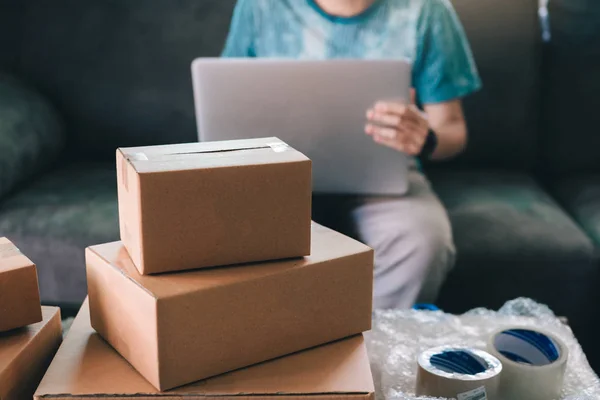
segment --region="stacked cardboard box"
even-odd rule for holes
[[[36,265],[24,255],[20,251],[15,245],[3,236],[0,240],[0,333],[42,321],[42,311],[39,293]]]
[[[66,400],[95,398],[126,399],[134,398],[172,400],[205,400],[209,399],[230,400],[267,399],[286,400],[374,400],[374,391],[370,368],[362,335],[355,336],[347,339],[222,375],[165,392],[160,392],[148,382],[98,335],[91,326],[88,307],[85,303],[35,395],[35,399],[45,399]],[[200,354],[197,362],[203,362]]]
[[[78,316],[80,329],[75,329],[66,345],[75,348],[63,351],[37,393],[39,398],[72,392],[73,397],[105,396],[138,394],[144,397],[266,361],[287,355],[269,366],[255,367],[171,392],[174,398],[188,392],[194,395],[236,396],[258,384],[252,394],[273,395],[294,388],[296,394],[359,393],[370,395],[372,390],[349,390],[364,386],[369,365],[365,357],[355,360],[353,351],[364,352],[361,336],[324,347],[295,356],[288,355],[356,335],[370,329],[372,299],[373,251],[359,242],[311,222],[311,160],[274,137],[263,139],[119,149],[117,155],[121,241],[93,246],[86,250],[89,302]],[[94,351],[98,360],[107,358],[106,365],[96,361],[96,367],[84,365],[92,328],[115,349],[102,348]],[[320,359],[331,352],[339,370],[349,372],[346,378],[316,379],[330,362]],[[109,367],[106,377],[118,383],[101,386],[91,377],[92,371]],[[125,370],[128,365],[113,354],[114,349],[155,389],[151,391],[146,383]],[[306,379],[303,385],[282,384],[290,373]],[[354,373],[361,375],[356,387],[350,384]],[[57,375],[63,376],[63,387],[56,389]],[[120,386],[124,378],[134,383]]]
[[[118,188],[121,238],[137,268],[143,275],[309,255],[310,249],[311,177],[311,161],[276,138],[202,143],[121,149],[117,150]]]
[[[59,345],[62,337],[60,309],[51,307],[41,307],[40,302],[36,266],[6,238],[0,238],[0,400],[17,400],[31,398]]]

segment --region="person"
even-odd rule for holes
[[[481,83],[465,33],[449,0],[238,0],[222,57],[270,57],[319,60],[340,58],[367,59],[408,59],[413,63],[412,81],[415,102],[410,104],[381,101],[365,112],[365,132],[377,143],[408,154],[413,161],[409,174],[409,192],[398,198],[346,197],[323,200],[322,214],[344,215],[357,238],[375,249],[374,289],[374,308],[409,308],[416,302],[434,302],[447,273],[454,264],[455,252],[450,223],[446,212],[420,167],[420,159],[444,160],[457,155],[464,149],[467,141],[467,130],[461,102],[463,97],[479,89]],[[314,198],[314,217],[320,223],[318,214],[320,199]]]

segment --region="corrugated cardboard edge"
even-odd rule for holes
[[[101,395],[99,394],[83,396],[79,395],[74,396],[69,394],[35,395],[35,399],[59,399],[81,400],[93,398],[120,399],[129,399],[133,398],[143,400],[155,399],[158,398],[166,400],[190,399],[191,400],[199,399],[206,400],[214,399],[225,400],[229,399],[242,400],[273,400],[273,398],[283,397],[290,400],[303,400],[307,399],[316,400],[356,400],[360,399],[369,400],[374,400],[374,393],[358,392],[354,393],[350,392],[338,393],[314,393],[300,394],[296,393],[292,394],[283,393],[269,394],[246,394],[242,393],[237,395],[212,395],[190,394],[171,394],[165,393],[150,394],[146,393],[119,395]]]
[[[52,316],[31,340],[28,346],[23,347],[13,362],[18,370],[16,376],[26,377],[24,382],[16,382],[12,381],[8,383],[13,385],[18,383],[23,386],[16,393],[16,397],[9,397],[1,392],[6,388],[10,387],[5,381],[4,375],[0,375],[0,400],[17,400],[24,396],[30,397],[35,391],[51,362],[62,341],[62,330],[60,309],[56,307],[44,307],[44,311],[48,313],[52,313]]]
[[[120,337],[111,338],[110,331],[115,332],[114,326],[121,326],[124,321],[116,322],[114,321],[124,315],[135,315],[139,318],[152,318],[152,327],[156,330],[144,332],[149,336],[157,337],[157,299],[153,294],[128,276],[122,271],[103,258],[91,248],[86,248],[86,270],[88,278],[88,290],[91,326],[122,355],[129,348],[124,344],[130,342]],[[158,343],[153,343],[151,347],[156,351],[149,356],[157,358],[151,364],[157,366],[156,370],[151,367],[146,367],[137,355],[125,357],[139,373],[145,377],[151,384],[160,390],[159,383],[159,377],[160,365]],[[113,284],[108,286],[110,291],[95,288],[95,279],[109,279]],[[122,299],[123,293],[134,293],[137,300],[137,305],[132,305],[132,302]],[[130,285],[135,287],[135,291],[118,290],[124,285]],[[111,309],[111,312],[99,318],[101,310]],[[132,333],[130,329],[127,333],[139,338],[139,332]],[[132,306],[135,310],[127,310]],[[141,326],[134,324],[137,329]],[[122,280],[123,276],[129,279]],[[129,323],[135,323],[131,319]]]
[[[139,197],[141,193],[141,181],[140,176],[131,160],[119,149],[117,149],[116,164],[117,162],[117,180],[119,215],[119,222],[120,238],[127,249],[134,264],[140,273],[144,274],[144,243],[142,235],[142,224],[141,219],[142,211]],[[130,172],[134,172],[134,177],[131,176]]]
[[[86,248],[86,258],[89,251],[90,257],[94,257],[100,260],[104,263],[111,267],[116,272],[124,277],[131,282],[140,289],[155,299],[157,299],[154,293],[149,290],[142,285],[119,268],[115,266],[108,260],[103,257],[94,250],[94,246]]]
[[[129,281],[155,299],[158,300],[155,294],[151,291],[143,286],[129,275],[94,251],[92,246],[85,251],[90,251],[96,257],[101,260],[116,272],[124,277]],[[289,269],[284,272],[278,271],[274,271],[268,274],[263,275],[240,282],[233,282],[221,287],[228,287],[237,285],[241,283],[245,284],[246,283],[261,280],[275,275],[284,274],[283,276],[296,272],[295,269]],[[336,258],[336,260],[342,261],[346,259],[354,257],[360,254],[366,254],[370,253],[372,259],[374,256],[374,250],[365,245],[364,251],[353,253]],[[182,293],[160,298],[163,300],[172,299],[181,296],[186,296],[188,293]],[[326,261],[318,262],[305,267],[308,268],[317,267]],[[198,270],[184,271],[174,271],[174,273],[191,272],[195,272],[202,271],[202,269],[196,269]],[[230,266],[224,266],[224,268],[228,268],[243,267],[244,265],[237,264]]]

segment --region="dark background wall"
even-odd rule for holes
[[[67,122],[68,143],[72,155],[83,154],[85,159],[113,160],[115,146],[125,147],[134,145],[185,142],[197,140],[190,67],[194,57],[219,55],[229,26],[234,0],[7,0],[26,3],[19,56],[19,76],[36,86],[55,106]]]
[[[542,117],[543,157],[542,161],[546,169],[555,173],[564,174],[595,171],[600,172],[600,79],[600,0],[549,0],[549,7],[552,36],[550,42],[545,45],[542,75],[544,84]]]
[[[0,3],[0,67],[5,70],[14,70],[18,59],[18,51],[22,37],[21,32],[21,28],[23,25],[23,21],[25,6],[25,2],[21,0],[2,0]]]

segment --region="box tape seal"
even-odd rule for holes
[[[149,159],[145,153],[141,152],[137,152],[135,153],[129,154],[125,157],[130,161],[148,161]]]
[[[225,149],[202,151],[184,152],[180,153],[164,154],[166,156],[189,155],[197,154],[198,155],[204,154],[219,153],[227,153],[232,152],[254,150],[271,148],[274,152],[279,153],[284,152],[290,149],[290,146],[285,143],[281,142],[270,142],[265,145],[254,147],[235,148],[231,149]],[[129,154],[124,157],[129,161],[149,161],[149,157],[145,153],[141,152],[137,152]]]
[[[267,144],[272,150],[278,153],[286,151],[291,147],[287,144],[282,142],[272,142]]]

